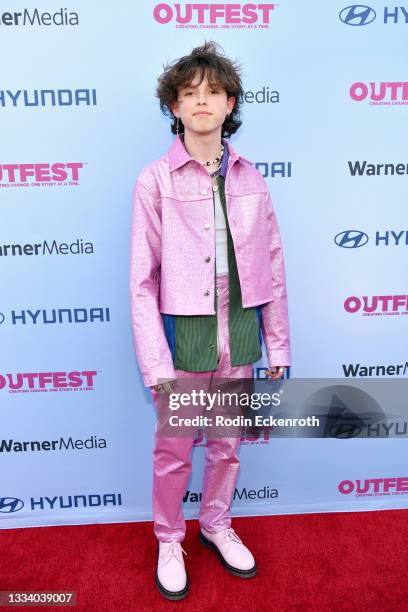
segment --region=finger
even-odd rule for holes
[[[274,379],[282,377],[284,373],[284,368],[282,367],[274,367],[276,368],[271,368],[267,373],[269,372],[272,378]]]

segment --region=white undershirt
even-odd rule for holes
[[[225,217],[221,203],[219,192],[218,188],[217,190],[213,191],[214,195],[215,228],[216,252],[216,274],[223,274],[228,273],[228,264],[227,241],[227,230]]]

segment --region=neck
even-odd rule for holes
[[[195,134],[187,130],[182,137],[184,141],[184,145],[189,154],[195,159],[201,162],[214,160],[216,157],[220,155],[221,147],[221,133],[199,134]],[[208,167],[210,171],[214,169],[217,164]]]

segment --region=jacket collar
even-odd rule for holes
[[[170,172],[179,168],[186,163],[194,159],[188,152],[184,145],[180,134],[176,136],[176,137],[168,151],[169,166]],[[222,138],[223,145],[227,147],[230,161],[229,164],[231,165],[239,159],[246,159],[239,155],[226,139]]]

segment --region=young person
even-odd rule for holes
[[[144,384],[150,388],[156,406],[180,379],[247,379],[253,377],[253,363],[260,359],[262,337],[265,343],[269,366],[266,374],[273,379],[281,378],[290,362],[289,332],[284,264],[280,234],[269,191],[262,175],[246,158],[238,154],[227,140],[241,126],[240,109],[243,93],[239,65],[226,57],[214,42],[207,42],[166,67],[159,79],[156,93],[162,112],[172,118],[171,130],[176,136],[168,151],[143,169],[137,178],[133,196],[130,284],[132,321],[136,352]],[[159,542],[156,583],[162,595],[169,599],[181,599],[188,593],[189,581],[184,564],[182,542],[185,536],[185,522],[182,510],[182,501],[190,475],[193,437],[162,437],[156,429],[153,472],[153,505],[154,533]],[[256,560],[231,526],[230,510],[239,468],[238,450],[240,437],[207,439],[203,490],[200,511],[200,541],[217,554],[224,567],[232,574],[245,578],[255,576]]]

